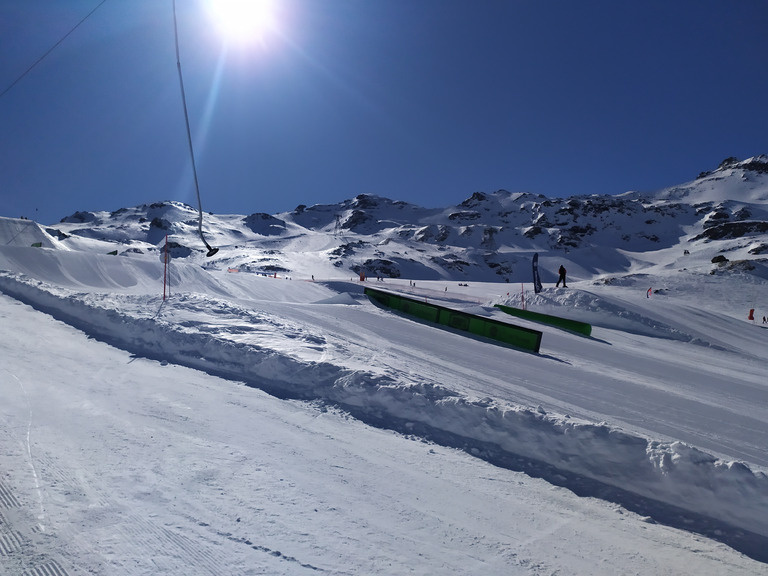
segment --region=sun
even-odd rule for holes
[[[207,0],[208,10],[217,27],[226,40],[241,43],[264,41],[264,35],[274,27],[274,2],[270,0]]]

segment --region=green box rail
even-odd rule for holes
[[[564,329],[587,336],[591,336],[592,327],[589,323],[563,318],[557,316],[530,311],[514,308],[508,306],[497,304],[495,306],[504,312],[513,316]]]
[[[491,339],[511,345],[518,348],[538,353],[540,349],[542,332],[528,328],[518,326],[452,309],[401,295],[366,287],[363,292],[371,299],[384,306],[424,320]]]

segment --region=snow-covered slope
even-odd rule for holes
[[[665,526],[609,502],[583,497],[526,474],[491,465],[471,454],[369,426],[326,404],[279,400],[253,388],[168,363],[135,356],[85,336],[77,330],[0,294],[0,324],[16,337],[2,339],[0,377],[0,573],[11,576],[273,574],[420,574],[529,576],[533,574],[648,575],[725,574],[743,576],[768,573],[763,565],[716,541]]]
[[[745,163],[731,162],[689,184],[648,195],[550,200],[525,194],[476,194],[458,207],[435,211],[365,195],[337,206],[300,207],[287,215],[205,216],[205,237],[221,251],[207,259],[196,235],[196,211],[180,203],[166,202],[107,213],[78,213],[47,229],[31,221],[0,219],[0,291],[62,320],[84,333],[139,357],[185,366],[287,398],[307,400],[340,409],[366,423],[457,448],[502,468],[526,473],[583,494],[608,500],[663,524],[716,538],[759,561],[768,561],[768,392],[766,339],[768,326],[758,322],[768,311],[768,276],[763,256],[766,197],[762,157]],[[386,278],[369,284],[544,331],[541,354],[531,354],[446,330],[378,308],[361,295],[360,269]],[[524,305],[530,309],[591,322],[591,339],[507,317],[491,304]],[[529,282],[530,254],[538,251],[546,271],[565,261],[570,271],[569,289],[547,287],[538,295],[517,282]],[[161,249],[167,235],[172,246],[167,300],[163,300],[164,264]],[[514,564],[486,551],[503,570]],[[5,394],[17,388],[6,370]],[[55,509],[56,500],[40,495],[40,501]],[[0,528],[13,533],[13,526],[3,519]],[[745,319],[754,308],[758,323]],[[51,458],[64,457],[46,445]]]

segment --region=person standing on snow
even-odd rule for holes
[[[567,287],[566,282],[566,270],[563,265],[561,265],[558,270],[559,276],[556,286],[558,288],[561,281],[563,283],[563,287]]]

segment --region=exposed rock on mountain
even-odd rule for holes
[[[204,215],[205,238],[221,249],[214,259],[201,259],[205,266],[227,266],[253,271],[300,274],[307,261],[325,263],[329,276],[344,271],[377,276],[467,280],[529,281],[531,256],[539,252],[543,281],[554,281],[557,267],[566,262],[572,275],[627,274],[664,260],[664,266],[709,271],[714,255],[728,252],[730,261],[753,261],[754,273],[763,273],[768,243],[768,156],[762,155],[742,161],[729,157],[715,170],[702,173],[694,181],[650,193],[632,192],[616,195],[595,195],[558,198],[500,190],[492,193],[476,192],[458,205],[433,210],[365,193],[337,204],[306,206],[282,214]],[[78,237],[131,246],[144,250],[157,250],[167,235],[176,246],[175,257],[200,257],[205,252],[197,234],[198,214],[192,206],[172,201],[121,209],[111,213],[79,211],[63,219],[51,236],[64,244]]]

